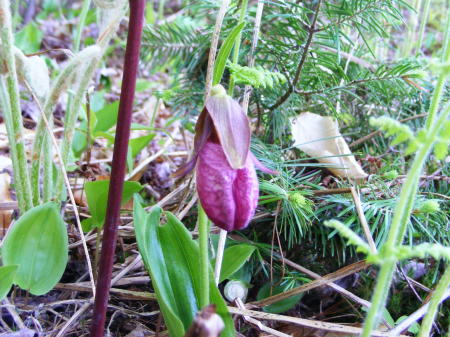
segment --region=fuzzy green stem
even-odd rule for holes
[[[208,250],[209,231],[208,220],[207,216],[199,202],[198,207],[198,223],[199,239],[200,259],[201,269],[200,267],[201,277],[201,286],[200,303],[200,307],[203,308],[208,305],[210,301],[209,286],[209,278],[210,266]]]
[[[97,42],[97,48],[100,47],[100,52],[97,57],[90,60],[83,70],[79,84],[70,106],[66,111],[64,129],[64,135],[61,154],[62,154],[62,160],[65,166],[67,165],[74,134],[75,126],[85,93],[87,89],[93,74],[99,62],[116,30],[124,13],[126,7],[120,4],[120,1],[110,3],[114,8],[114,13],[110,15],[111,18],[108,23],[102,31]],[[62,197],[64,186],[64,180],[62,176],[58,175],[56,187],[56,193],[58,200]],[[101,2],[96,4],[108,5],[100,1]]]
[[[33,207],[33,203],[30,191],[31,187],[24,142],[23,133],[23,122],[21,113],[19,89],[16,68],[16,63],[15,59],[11,16],[10,9],[10,0],[0,0],[0,40],[2,44],[0,52],[0,60],[4,63],[7,75],[6,78],[7,89],[9,98],[10,114],[5,120],[11,124],[8,128],[12,133],[8,135],[10,143],[10,148],[15,148],[12,150],[14,170],[14,176],[17,188],[16,192],[20,207],[21,213]],[[20,180],[19,184],[16,183]]]
[[[45,139],[44,139],[42,155],[44,156],[43,167],[43,180],[46,184],[43,184],[43,201],[46,202],[51,201],[53,197],[53,148],[51,142],[49,131],[45,135]],[[53,119],[49,119],[49,130],[53,130]]]
[[[374,294],[372,298],[370,307],[364,323],[363,331],[361,337],[370,337],[372,329],[376,325],[379,320],[381,316],[381,311],[377,308],[382,308],[385,304],[387,298],[388,292],[389,287],[392,280],[392,275],[394,271],[396,262],[395,259],[390,259],[389,261],[385,261],[381,267],[380,271],[377,278],[377,282],[374,290]]]
[[[236,64],[238,63],[240,47],[241,43],[242,36],[242,32],[239,32],[238,36],[236,37],[236,41],[234,46],[232,63]],[[244,22],[247,10],[248,2],[248,0],[243,0],[242,2],[239,19],[238,24],[238,25]],[[234,75],[231,75],[230,78],[229,88],[229,92],[228,92],[230,96],[233,96],[235,81]]]
[[[394,248],[402,243],[410,217],[418,187],[420,175],[426,160],[440,131],[445,123],[450,113],[450,104],[446,106],[436,119],[436,116],[445,82],[445,73],[444,71],[439,75],[438,83],[434,91],[425,128],[427,135],[424,142],[417,153],[413,162],[401,191],[387,240],[380,254],[384,262],[381,267],[376,286],[372,299],[372,303],[364,323],[362,337],[369,337],[372,330],[378,321],[378,316],[385,304],[388,292],[393,275],[396,260],[392,258]],[[447,63],[450,57],[449,48],[446,46],[444,50],[443,61]]]
[[[409,57],[414,46],[410,41],[414,41],[417,34],[418,14],[422,5],[422,0],[415,0],[413,7],[409,14],[410,14],[408,22],[406,26],[407,30],[407,34],[403,44],[402,53],[402,57]]]
[[[72,100],[69,109],[67,109],[65,116],[63,141],[61,145],[61,149],[62,161],[65,167],[67,167],[69,156],[76,124],[85,93],[89,84],[93,73],[97,66],[97,59],[94,59],[82,70],[83,76],[80,81],[78,87]],[[61,200],[64,189],[64,178],[62,175],[58,175],[56,189],[56,193],[58,200]]]
[[[426,122],[426,127],[429,128],[434,119],[439,106],[439,102],[441,101],[441,95],[446,82],[448,76],[448,72],[442,71],[439,76],[430,105],[429,113]],[[446,63],[450,61],[450,52],[449,43],[447,40],[444,45],[442,60],[443,63]],[[447,18],[446,31],[444,35],[448,37],[449,36],[450,16],[450,10]]]
[[[448,61],[448,54],[450,47],[450,8],[447,12],[447,19],[443,42],[444,42],[443,48],[442,50],[442,54],[441,58],[444,63],[447,58]]]
[[[2,109],[8,136],[9,144],[13,144],[15,141],[13,136],[14,132],[12,125],[12,118],[11,113],[8,93],[7,88],[4,77],[0,75],[0,102]],[[18,166],[17,146],[10,145],[10,152],[12,160],[13,168]],[[21,182],[15,170],[14,171],[14,175],[15,179],[14,183],[16,191],[22,191],[23,189]],[[23,194],[18,195],[18,201],[20,210],[25,209],[25,205],[24,200],[21,196]]]
[[[85,49],[72,58],[66,67],[61,72],[56,79],[44,104],[43,113],[48,121],[50,122],[54,106],[55,106],[62,92],[66,90],[72,81],[81,64],[85,62],[88,62],[93,58],[98,56],[100,52],[100,48],[96,46],[92,46]],[[36,134],[33,146],[32,164],[31,171],[33,190],[33,199],[36,204],[39,202],[39,175],[41,163],[41,155],[44,151],[43,144],[48,132],[44,119],[41,116],[36,129]],[[45,185],[50,183],[44,179],[43,185],[44,184],[43,188],[48,189]]]
[[[158,9],[158,21],[160,21],[164,19],[164,12],[165,0],[159,0]]]
[[[450,264],[448,264],[446,269],[434,291],[432,296],[430,302],[427,313],[422,321],[421,328],[418,337],[426,337],[430,336],[431,328],[438,310],[439,305],[442,299],[450,284]]]
[[[392,278],[396,261],[392,260],[393,252],[393,248],[401,243],[410,217],[414,198],[417,192],[419,179],[422,169],[428,156],[439,133],[450,113],[450,105],[448,105],[433,124],[427,133],[426,140],[416,155],[401,191],[400,197],[398,202],[387,240],[381,253],[383,261],[372,300],[372,304],[367,315],[364,326],[362,337],[369,337],[372,330],[378,320],[378,314],[385,304],[387,296],[387,291],[389,288]],[[434,95],[441,95],[438,91]]]
[[[87,16],[91,4],[91,0],[84,0],[83,3],[80,15],[79,21],[74,42],[73,50],[74,54],[80,50],[81,38],[82,33],[84,28]]]
[[[417,56],[420,52],[422,46],[424,34],[429,15],[430,9],[431,0],[425,0],[424,5],[423,11],[422,13],[418,40],[416,48],[416,54]]]

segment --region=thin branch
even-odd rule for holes
[[[322,0],[319,0],[315,12],[313,19],[310,26],[308,30],[309,34],[303,51],[302,55],[293,80],[285,94],[279,98],[277,102],[268,109],[273,110],[277,108],[283,104],[290,96],[294,91],[297,84],[300,78],[301,73],[306,60],[307,56],[315,31],[314,29],[316,24],[319,13]]]
[[[312,95],[315,94],[324,94],[322,93],[343,89],[359,84],[373,82],[380,81],[399,80],[397,79],[406,80],[404,79],[408,77],[404,75],[400,75],[402,76],[392,76],[373,78],[362,79],[356,80],[346,83],[342,85],[315,90],[307,91],[303,91],[298,89],[294,89],[294,92],[299,95],[306,96]]]

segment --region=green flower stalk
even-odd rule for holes
[[[7,124],[8,136],[14,171],[14,177],[16,188],[16,192],[20,210],[22,213],[33,207],[32,195],[28,192],[31,191],[31,185],[25,149],[23,134],[23,122],[21,113],[19,89],[16,68],[16,61],[14,53],[14,47],[10,6],[10,0],[0,0],[0,40],[1,44],[0,51],[0,60],[5,66],[6,76],[6,85],[8,94],[9,102],[4,110],[5,120]]]

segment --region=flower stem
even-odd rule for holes
[[[117,229],[120,217],[120,208],[124,179],[126,171],[126,164],[134,96],[135,92],[140,50],[145,8],[145,0],[129,0],[130,12],[127,42],[125,54],[124,68],[120,100],[117,126],[114,147],[111,175],[103,237],[103,243],[102,247],[94,307],[93,320],[91,328],[91,337],[101,337],[103,336],[109,292],[111,283],[111,276],[117,237]]]
[[[201,274],[201,287],[202,291],[200,295],[200,308],[203,308],[208,305],[210,301],[209,286],[209,274],[210,266],[208,250],[209,229],[207,216],[200,203],[198,205],[198,222],[199,240],[200,260],[201,268],[200,266]]]
[[[30,178],[29,174],[25,149],[25,143],[23,137],[23,122],[21,112],[19,90],[14,49],[10,4],[10,0],[0,0],[0,39],[2,46],[0,52],[0,60],[4,63],[6,71],[6,83],[9,99],[9,108],[4,111],[10,112],[9,116],[5,116],[5,121],[10,124],[7,128],[11,151],[14,171],[14,179],[16,186],[16,191],[21,213],[33,207]]]
[[[430,336],[431,329],[440,303],[443,296],[450,284],[450,264],[448,264],[446,269],[439,282],[431,298],[429,307],[427,312],[422,322],[420,331],[418,337],[426,337]]]
[[[209,233],[208,218],[199,201],[198,206],[198,220],[199,244],[201,269],[201,285],[202,283],[200,298],[200,307],[203,308],[210,303],[209,284],[209,272],[210,266],[208,250]],[[222,25],[224,17],[229,5],[230,0],[222,0],[221,6],[217,15],[209,53],[205,87],[204,102],[209,95],[212,86],[213,74],[215,65],[217,49]]]

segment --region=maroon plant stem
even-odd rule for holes
[[[133,104],[138,66],[145,6],[145,0],[130,0],[130,12],[126,50],[125,54],[123,79],[122,83],[118,118],[116,132],[111,175],[106,215],[104,227],[100,263],[97,282],[93,318],[91,329],[91,337],[103,337],[110,286],[113,263],[117,237],[117,229],[120,216],[120,209],[123,186],[126,170],[126,162]]]

